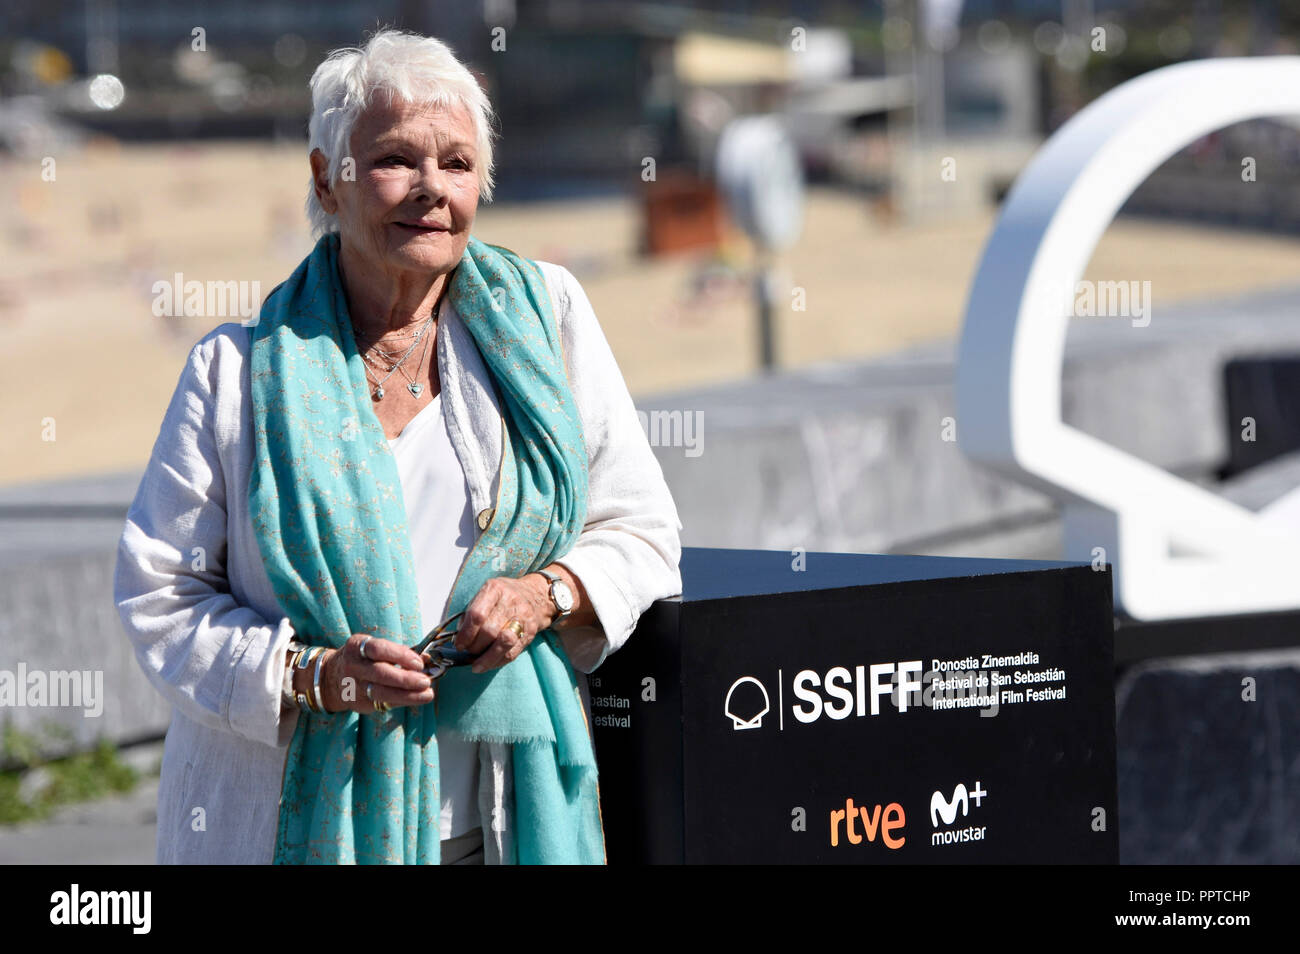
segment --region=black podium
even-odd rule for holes
[[[683,597],[654,604],[624,647],[589,679],[609,863],[1116,863],[1118,859],[1111,574],[1080,563],[687,548],[682,557]]]

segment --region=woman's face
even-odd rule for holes
[[[474,126],[467,111],[460,107],[424,109],[400,102],[390,105],[381,98],[356,121],[351,139],[355,179],[350,179],[345,161],[339,180],[326,192],[320,185],[325,180],[324,157],[313,152],[312,169],[323,208],[337,216],[342,244],[368,266],[387,272],[415,271],[438,274],[454,270],[464,253],[477,209],[479,186]]]

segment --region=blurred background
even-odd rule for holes
[[[0,667],[104,670],[104,714],[16,708],[4,713],[0,861],[152,860],[151,783],[168,709],[138,671],[111,601],[113,549],[189,347],[215,325],[242,317],[233,307],[158,308],[159,288],[193,281],[270,292],[312,248],[306,219],[308,79],[324,55],[389,25],[448,41],[486,87],[500,120],[496,200],[478,212],[477,237],[571,269],[589,293],[682,512],[684,545],[1059,558],[1059,510],[1054,500],[971,467],[941,429],[952,408],[952,365],[971,279],[1003,198],[1041,143],[1076,112],[1117,85],[1162,66],[1199,58],[1297,53],[1300,5],[1228,0],[978,0],[602,2],[598,0],[227,0],[8,0],[0,10],[0,594]],[[1171,157],[1128,201],[1094,253],[1086,279],[1151,282],[1152,326],[1081,330],[1066,357],[1065,419],[1173,472],[1257,506],[1300,481],[1292,443],[1234,444],[1224,366],[1232,358],[1300,352],[1295,306],[1300,283],[1300,126],[1284,119],[1242,122],[1203,138]],[[1125,861],[1262,860],[1256,833],[1214,848],[1146,837],[1135,815],[1124,836]]]

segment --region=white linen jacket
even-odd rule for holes
[[[113,597],[141,667],[174,709],[165,744],[158,804],[157,859],[159,863],[269,863],[272,859],[287,748],[296,726],[297,710],[281,709],[281,681],[292,627],[281,609],[264,567],[248,510],[247,492],[254,454],[247,361],[251,329],[234,321],[217,326],[191,348],[119,542]],[[589,460],[589,495],[585,530],[561,562],[581,580],[602,626],[565,630],[564,642],[576,669],[587,674],[626,641],[641,614],[657,599],[680,594],[680,519],[627,388],[584,290],[566,267],[539,261],[552,297],[572,390],[581,415]],[[490,377],[468,329],[448,300],[435,336],[448,433],[462,465],[480,532],[490,519],[498,485],[503,423]],[[512,834],[509,747],[481,744],[479,805],[488,864],[509,856]]]

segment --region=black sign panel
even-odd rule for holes
[[[791,555],[781,552],[694,550],[682,561],[686,594],[679,603],[656,605],[628,644],[592,677],[593,708],[610,861],[872,863],[1117,862],[1111,574],[1072,564],[808,554],[796,590],[788,577]],[[690,582],[693,569],[703,577],[723,572],[743,574],[749,591]],[[846,576],[881,582],[842,586]]]

